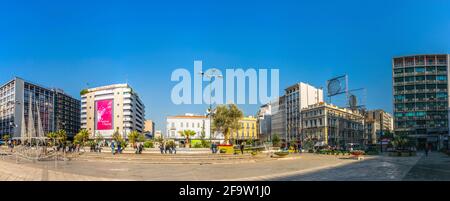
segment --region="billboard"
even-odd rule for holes
[[[343,76],[341,76],[333,78],[327,81],[327,89],[328,95],[329,97],[334,96],[340,94],[346,93],[348,89],[347,82],[347,76],[345,75]]]
[[[113,100],[111,99],[109,100],[102,100],[96,101],[96,130],[112,130],[113,128]]]

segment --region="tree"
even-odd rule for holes
[[[76,144],[82,146],[84,150],[84,146],[85,146],[87,141],[89,141],[89,132],[85,129],[83,129],[79,131],[74,137],[74,144]]]
[[[204,129],[201,133],[200,140],[201,138],[201,145],[203,148],[207,148],[210,147],[210,141],[209,143],[206,139],[205,133]]]
[[[102,142],[104,139],[104,137],[99,133],[97,133],[95,137],[95,142],[98,143]]]
[[[235,104],[231,104],[227,106],[225,105],[221,105],[217,107],[215,112],[213,115],[213,125],[215,130],[223,133],[225,138],[225,143],[228,144],[230,143],[230,136],[232,131],[237,131],[240,127],[240,125],[239,120],[243,118],[243,113]]]
[[[134,146],[135,144],[138,140],[139,136],[139,132],[138,132],[135,130],[131,131],[128,135],[128,139],[130,143]]]
[[[278,134],[274,134],[272,138],[272,145],[275,146],[279,146],[279,144],[281,140]]]
[[[179,131],[179,133],[180,135],[185,137],[186,143],[185,141],[186,146],[189,146],[190,148],[190,137],[196,135],[196,132],[192,130],[185,130],[183,131]]]
[[[64,144],[67,140],[67,134],[65,130],[60,130],[56,131],[56,141],[60,144]]]
[[[3,141],[6,141],[4,142],[9,141],[10,137],[10,135],[6,134],[5,133],[2,137]]]

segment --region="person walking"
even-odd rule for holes
[[[159,146],[161,154],[164,154],[164,145],[162,141]]]
[[[176,154],[176,144],[174,142],[172,145],[173,153]]]
[[[110,147],[111,145],[111,150],[113,155],[115,155],[115,143],[116,142],[112,141]]]
[[[244,150],[245,146],[243,141],[240,146],[241,154],[244,154]]]
[[[426,144],[425,149],[425,154],[427,158],[428,156],[429,151],[430,147],[429,149],[430,145],[428,144]]]

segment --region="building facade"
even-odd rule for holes
[[[346,147],[350,143],[354,143],[364,145],[367,143],[367,139],[364,133],[364,116],[358,111],[354,111],[329,104],[321,102],[323,103],[311,105],[301,111],[302,121],[302,130],[303,138],[302,143],[306,140],[311,140],[332,146],[336,146],[342,148]]]
[[[206,116],[202,115],[188,114],[190,113],[184,115],[172,116],[167,117],[166,134],[165,139],[174,139],[175,141],[184,142],[185,139],[186,138],[179,133],[187,130],[191,130],[197,133],[189,138],[195,140],[202,138],[202,133],[204,133],[204,139],[210,139],[212,136],[209,134],[211,133],[210,128],[210,119]],[[213,137],[216,138],[216,136]]]
[[[394,118],[395,134],[405,134],[415,141],[419,149],[424,148],[426,144],[432,145],[433,149],[438,149],[448,147],[449,123],[448,112],[449,114],[449,97],[448,99],[449,84],[448,80],[449,74],[449,55],[445,54],[435,54],[431,55],[417,55],[398,57],[393,58],[392,64],[393,74]]]
[[[308,107],[309,105],[313,105],[318,103],[323,102],[323,90],[301,82],[289,87],[285,89],[286,119],[286,131],[287,133],[286,140],[290,141],[293,140],[300,140],[304,138],[301,134],[302,129],[301,110]]]
[[[154,138],[155,132],[155,122],[151,120],[145,120],[144,125],[144,134],[149,137],[152,138]]]
[[[280,96],[282,97],[276,98],[273,102],[269,103],[271,104],[271,139],[274,135],[278,135],[279,138],[285,140],[287,139],[286,122],[286,105],[285,96]]]
[[[272,132],[271,125],[272,125],[271,122],[272,115],[271,114],[271,104],[269,103],[261,106],[258,112],[258,121],[259,139],[264,142],[269,141],[271,141],[271,130]]]
[[[114,84],[90,89],[86,89],[81,92],[81,128],[86,129],[89,133],[91,138],[95,138],[96,135],[101,135],[106,139],[111,139],[114,133],[118,132],[122,137],[126,138],[131,131],[137,131],[141,133],[144,131],[144,125],[145,107],[137,93],[136,94],[128,84]]]
[[[257,118],[256,118],[252,116],[247,116],[249,117],[243,117],[240,121],[239,119],[240,129],[239,128],[237,132],[231,132],[231,137],[230,135],[231,140],[238,143],[242,141],[251,140],[258,140],[258,129]]]
[[[25,80],[21,78],[16,77],[0,87],[0,135],[8,134],[13,138],[21,138],[26,132],[31,137],[39,137],[46,136],[49,132],[53,132],[59,130],[65,130],[69,137],[73,133],[79,129],[79,101],[64,93],[61,90],[48,88]]]
[[[72,138],[79,132],[81,123],[80,116],[81,105],[81,101],[72,97],[64,92],[63,90],[59,89],[54,89],[55,99],[54,106],[55,116],[55,130],[65,130],[68,138]]]
[[[368,138],[368,143],[371,144],[377,144],[380,137],[385,133],[389,133],[393,132],[393,120],[392,115],[380,109],[376,110],[367,111],[365,114],[365,127]]]

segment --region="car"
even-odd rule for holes
[[[6,143],[2,140],[0,140],[0,145],[4,145]]]

